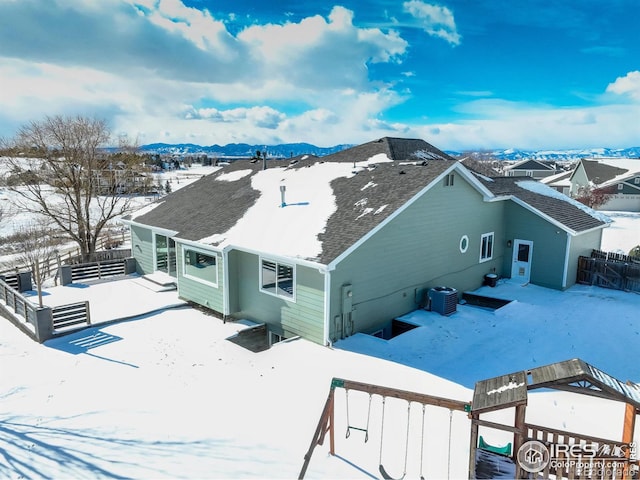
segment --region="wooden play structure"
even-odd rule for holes
[[[640,477],[640,451],[634,444],[636,419],[640,412],[640,385],[629,382],[624,383],[578,358],[476,382],[472,403],[382,386],[336,378],[332,379],[328,396],[298,478],[304,478],[315,448],[323,443],[329,433],[329,453],[335,456],[335,392],[339,387],[346,392],[346,438],[354,431],[363,431],[365,443],[369,440],[369,425],[372,395],[379,395],[382,399],[382,415],[380,435],[384,437],[385,415],[385,401],[388,397],[408,401],[405,452],[408,450],[410,410],[412,402],[422,405],[422,428],[420,468],[420,479],[424,480],[422,458],[424,446],[425,406],[441,407],[449,410],[449,453],[451,449],[451,416],[454,411],[466,412],[471,421],[468,478],[567,479],[631,479]],[[624,403],[621,440],[607,439],[526,423],[526,410],[529,391],[543,388],[566,391]],[[349,391],[366,392],[369,396],[365,427],[349,424]],[[488,444],[479,433],[481,428],[498,430],[510,434],[513,441],[501,447]],[[514,409],[514,420],[510,425],[488,420],[482,415],[506,409]],[[393,480],[384,467],[384,455],[381,437],[379,473],[386,480]],[[405,453],[404,461],[405,468],[401,478],[407,475],[407,458]]]
[[[640,411],[640,386],[629,382],[624,383],[578,358],[552,364],[476,382],[472,404],[469,467],[469,478],[494,478],[498,467],[504,472],[506,468],[511,468],[515,474],[510,478],[615,479],[638,478],[638,457],[633,446],[636,418]],[[625,410],[621,440],[610,440],[526,423],[526,414],[528,391],[542,388],[560,390],[625,403]],[[513,448],[510,456],[503,456],[488,449],[479,449],[479,426],[513,433]],[[513,425],[505,425],[481,419],[483,414],[508,408],[515,409]]]

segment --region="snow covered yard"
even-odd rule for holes
[[[475,381],[577,356],[621,380],[640,381],[640,363],[636,357],[640,344],[640,295],[579,285],[564,292],[500,281],[496,288],[483,287],[477,292],[514,301],[495,312],[461,304],[451,317],[423,311],[410,314],[407,319],[421,326],[389,341],[361,334],[336,343],[332,350],[297,338],[256,354],[226,340],[245,325],[228,323],[193,308],[157,310],[180,302],[174,292],[160,294],[136,285],[135,279],[45,289],[45,303],[58,304],[89,298],[96,326],[38,345],[1,317],[0,321],[0,478],[296,478],[324,405],[333,376],[470,402]],[[404,468],[406,429],[409,424],[406,478],[467,478],[470,422],[465,414],[427,406],[424,437],[421,406],[391,399],[387,402],[383,426],[380,396],[374,396],[371,403],[369,442],[358,430],[345,439],[347,399],[343,389],[336,389],[336,457],[329,456],[327,442],[315,450],[306,478],[380,478],[380,440],[384,440],[382,462],[393,477],[401,477]],[[527,415],[530,422],[602,437],[621,438],[623,406],[564,392],[543,392],[530,395]],[[639,243],[639,214],[615,215],[613,225],[604,231],[603,250],[629,249]],[[352,391],[348,405],[351,425],[366,426],[369,395]],[[503,435],[484,432],[487,442],[497,445],[511,441]],[[510,423],[513,412],[498,412],[491,418]],[[142,317],[101,325],[105,321],[134,315]]]
[[[576,285],[564,292],[547,289],[530,284],[525,286],[502,279],[495,288],[486,286],[476,290],[478,294],[514,301],[495,311],[468,305],[458,305],[455,313],[447,317],[434,312],[417,311],[399,318],[421,327],[387,341],[368,335],[358,334],[336,343],[336,347],[394,361],[432,373],[472,388],[477,380],[578,357],[622,380],[640,381],[640,364],[637,360],[637,353],[640,349],[639,294],[582,285]]]
[[[640,295],[581,286],[562,292],[502,282],[495,288],[483,287],[479,292],[516,300],[495,312],[462,305],[450,318],[431,312],[416,312],[411,318],[425,325],[388,342],[364,335],[353,336],[330,349],[299,339],[278,344],[270,350],[256,354],[226,340],[245,325],[226,322],[190,308],[168,310],[158,314],[84,330],[38,346],[6,321],[0,321],[0,440],[3,450],[0,465],[0,476],[12,478],[297,478],[333,376],[469,401],[476,380],[577,356],[622,379],[640,380],[637,352],[640,342],[637,320]],[[327,442],[314,453],[306,478],[379,478],[380,441],[383,437],[385,469],[399,476],[404,466],[406,425],[410,424],[407,475],[412,478],[420,476],[422,422],[420,405],[411,404],[409,421],[406,401],[387,400],[384,430],[381,424],[381,398],[373,396],[368,443],[357,430],[346,440],[346,395],[340,388],[336,394],[336,457],[329,456]],[[559,392],[530,395],[530,422],[612,438],[620,438],[622,408],[597,399]],[[428,478],[466,478],[469,420],[459,411],[450,417],[446,408],[426,407],[423,474]],[[363,427],[367,422],[368,395],[352,391],[349,400],[350,424]],[[146,302],[140,292],[130,288],[127,305]],[[510,441],[502,435],[486,437],[493,445]],[[112,283],[127,285],[127,280]]]
[[[39,345],[29,340],[7,321],[0,322],[2,374],[1,378],[0,441],[3,446],[0,476],[14,478],[239,478],[296,478],[327,395],[331,378],[337,376],[406,388],[446,393],[462,400],[470,399],[471,391],[424,372],[377,359],[314,345],[302,340],[289,341],[257,355],[224,339],[238,331],[238,324],[226,323],[192,309],[167,311],[162,314],[86,330]],[[308,478],[362,477],[361,467],[376,475],[378,462],[374,440],[362,455],[367,461],[357,468],[341,458],[330,458],[319,447],[308,473]],[[387,413],[391,423],[406,421],[395,418],[406,413],[406,406]],[[388,447],[389,463],[399,459],[395,446]],[[342,434],[344,410],[338,411],[338,437]],[[363,416],[356,399],[351,414]],[[465,417],[456,419],[456,428],[465,429]],[[354,440],[356,454],[362,446],[362,439]],[[338,453],[355,460],[343,447]],[[464,473],[464,462],[460,462],[459,474]],[[440,473],[446,467],[440,461]]]

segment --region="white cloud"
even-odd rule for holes
[[[632,71],[623,77],[619,77],[612,83],[608,85],[606,91],[610,93],[627,96],[636,101],[640,101],[640,71]]]
[[[437,5],[429,4],[423,2],[419,0],[411,0],[403,3],[404,10],[417,19],[423,22],[422,27],[429,35],[441,38],[454,45],[459,45],[461,41],[461,36],[457,31],[453,13],[449,8]]]
[[[416,134],[440,148],[453,150],[487,148],[505,148],[514,147],[522,149],[557,148],[624,147],[635,145],[640,137],[640,126],[637,121],[640,116],[640,105],[605,105],[594,107],[559,108],[548,105],[535,105],[499,100],[477,100],[466,105],[465,112],[470,113],[475,112],[479,119],[448,123],[424,125],[411,130]]]
[[[247,60],[256,67],[255,74],[261,78],[277,79],[282,82],[317,89],[344,87],[363,88],[369,81],[366,63],[398,61],[407,49],[408,43],[394,31],[385,33],[378,29],[365,29],[357,27],[353,24],[353,12],[343,7],[333,7],[327,21],[319,15],[306,18],[297,23],[258,25],[249,26],[238,34],[238,38],[251,52],[251,58]]]

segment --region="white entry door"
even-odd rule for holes
[[[512,279],[523,283],[528,283],[530,279],[530,275],[533,249],[533,242],[525,240],[515,239],[513,247],[513,258],[511,276]]]

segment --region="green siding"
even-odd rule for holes
[[[154,269],[153,260],[153,235],[151,230],[136,226],[131,226],[132,253],[136,261],[136,269],[139,274],[148,274],[153,273]]]
[[[482,196],[469,184],[456,175],[454,186],[436,185],[339,263],[331,275],[330,338],[334,340],[339,339],[342,319],[342,284],[352,285],[353,296],[349,299],[353,304],[351,315],[354,322],[354,331],[373,332],[393,318],[418,308],[429,288],[442,285],[457,288],[460,292],[479,287],[485,274],[493,272],[500,274],[504,244],[503,219],[504,202],[484,202]],[[480,263],[481,234],[494,232],[493,260]],[[466,253],[461,253],[459,246],[462,235],[468,236],[469,244]],[[351,333],[347,327],[346,336]]]
[[[270,330],[286,337],[301,336],[314,342],[322,344],[324,339],[324,275],[316,269],[296,265],[296,300],[292,302],[260,291],[259,284],[259,269],[260,257],[254,254],[238,251],[231,251],[229,255],[229,263],[233,266],[229,273],[229,288],[232,293],[230,297],[230,310],[234,317],[247,319],[268,324]]]
[[[590,257],[593,249],[600,249],[602,236],[602,229],[597,229],[597,230],[585,233],[571,238],[568,268],[567,283],[566,287],[568,288],[576,283],[577,277],[578,258],[581,256],[585,256]]]
[[[580,161],[571,178],[571,185],[570,192],[573,196],[577,195],[578,191],[581,187],[589,184],[589,180],[583,165]]]
[[[190,248],[182,244],[177,244],[177,275],[178,291],[179,297],[185,300],[193,302],[213,310],[224,315],[224,263],[222,254],[212,251],[204,249],[199,249],[212,254],[217,254],[218,286],[216,287],[204,284],[200,282],[184,276],[184,248]]]
[[[533,241],[532,263],[529,282],[545,287],[556,289],[562,289],[568,233],[514,202],[508,201],[506,207],[506,239],[512,240],[516,239]],[[503,270],[505,276],[510,277],[511,273],[512,253],[512,248],[507,248],[505,252]]]

